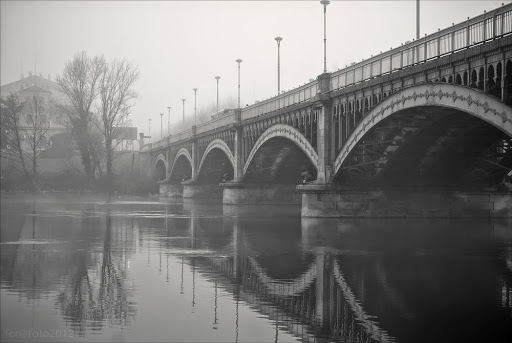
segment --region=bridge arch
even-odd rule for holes
[[[333,264],[333,275],[334,279],[341,289],[346,302],[348,303],[359,322],[366,332],[375,340],[379,342],[393,342],[394,339],[388,332],[381,328],[377,322],[372,319],[374,318],[365,312],[363,307],[347,283],[339,265],[335,258]]]
[[[318,266],[321,261],[323,261],[323,256],[317,255],[314,262],[310,263],[308,270],[304,272],[301,276],[288,282],[277,280],[267,275],[265,271],[254,257],[248,256],[249,262],[254,271],[255,275],[265,287],[268,293],[274,296],[281,297],[297,296],[301,294],[316,280],[318,273]]]
[[[233,154],[227,143],[220,139],[214,139],[206,148],[201,158],[200,162],[198,166],[197,172],[198,176],[202,169],[204,163],[208,155],[212,150],[217,149],[221,150],[226,156],[229,161],[230,162],[233,169],[235,168],[235,162]]]
[[[496,98],[477,90],[455,84],[438,83],[434,84],[430,83],[422,85],[409,87],[391,95],[370,111],[359,123],[347,140],[333,163],[334,175],[338,174],[343,163],[364,135],[382,121],[398,112],[419,107],[441,107],[460,111],[482,120],[498,129],[512,138],[512,109]]]
[[[157,180],[162,180],[166,179],[167,175],[168,167],[168,163],[164,155],[163,154],[159,154],[156,159],[155,161],[154,168],[154,174]]]
[[[188,161],[190,169],[190,174],[191,174],[192,164],[192,158],[190,152],[185,148],[181,148],[177,153],[173,161],[169,174],[169,178],[172,179],[175,172],[177,168],[177,164],[180,158],[185,159]],[[180,176],[178,174],[178,180]],[[191,175],[187,175],[190,177]]]
[[[304,135],[303,135],[296,129],[289,125],[283,124],[277,124],[272,126],[262,133],[255,143],[251,151],[248,156],[243,169],[243,175],[244,177],[255,155],[263,144],[272,138],[281,137],[285,138],[291,141],[300,148],[309,159],[315,168],[318,169],[318,154],[309,142]]]

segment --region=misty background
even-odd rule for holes
[[[241,58],[241,107],[277,95],[277,44],[274,38],[280,35],[281,90],[289,90],[305,83],[323,72],[323,6],[317,1],[51,1],[1,1],[1,85],[20,79],[22,73],[27,77],[30,71],[53,81],[76,52],[86,50],[90,56],[103,55],[106,59],[125,58],[140,68],[140,77],[135,86],[138,97],[130,115],[132,125],[138,127],[138,131],[148,133],[148,119],[152,119],[151,126],[152,142],[160,137],[160,113],[163,113],[163,133],[166,134],[168,109],[171,105],[171,127],[182,122],[183,106],[181,99],[185,98],[185,117],[194,117],[194,88],[198,88],[197,95],[198,112],[216,103],[216,76],[220,76],[219,85],[220,103],[232,103],[237,95],[237,59]],[[411,40],[416,36],[416,1],[334,1],[327,8],[327,71],[331,72]],[[502,1],[421,1],[420,33],[422,37],[441,29],[501,6]]]

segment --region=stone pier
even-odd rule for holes
[[[427,190],[418,191],[410,190],[390,190],[364,191],[336,189],[332,186],[311,184],[296,187],[302,195],[302,216],[307,217],[367,217],[371,218],[380,217],[433,217],[456,218],[472,217],[487,218],[512,217],[512,193],[488,192],[449,191]]]
[[[273,204],[301,204],[301,194],[296,189],[296,185],[276,184],[247,184],[239,182],[228,182],[219,184],[223,190],[223,204]]]
[[[217,184],[203,184],[197,183],[189,180],[182,182],[183,190],[183,198],[201,198],[218,199],[222,199],[223,189]]]

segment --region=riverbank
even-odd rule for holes
[[[63,173],[61,174],[43,175],[35,179],[17,175],[2,178],[0,188],[1,192],[39,192],[58,193],[62,192],[75,193],[111,193],[141,195],[154,194],[158,194],[158,185],[152,179],[145,179],[135,176],[115,176],[111,178],[105,176],[92,179],[87,178],[85,175]]]

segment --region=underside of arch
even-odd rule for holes
[[[199,164],[197,180],[200,183],[211,184],[215,184],[232,179],[234,174],[234,158],[232,153],[227,144],[223,141],[219,139],[216,139],[209,144],[204,153]]]
[[[164,155],[161,154],[157,156],[157,157],[154,168],[154,175],[157,180],[165,180],[168,167],[167,169],[167,164]]]
[[[181,148],[176,155],[173,162],[170,173],[169,178],[171,183],[178,183],[190,179],[192,175],[192,158],[190,154],[187,149]]]
[[[308,175],[308,181],[312,181],[316,179],[317,171],[316,167],[300,148],[293,142],[287,138],[279,137],[273,137],[260,146],[259,150],[254,154],[250,163],[243,177],[243,181],[252,184],[264,183],[285,184],[296,184],[302,178],[301,174]]]
[[[389,98],[363,118],[345,144],[335,161],[336,176],[333,181],[343,183],[389,186],[486,186],[498,184],[509,174],[512,166],[512,110],[497,100],[477,91],[458,86],[437,84],[414,87],[396,94]]]
[[[282,124],[278,124],[271,127],[264,132],[255,143],[251,152],[248,157],[244,167],[243,180],[252,183],[268,183],[295,184],[301,177],[301,173],[309,175],[309,182],[316,179],[318,156],[315,150],[303,135],[298,131],[290,126]]]

